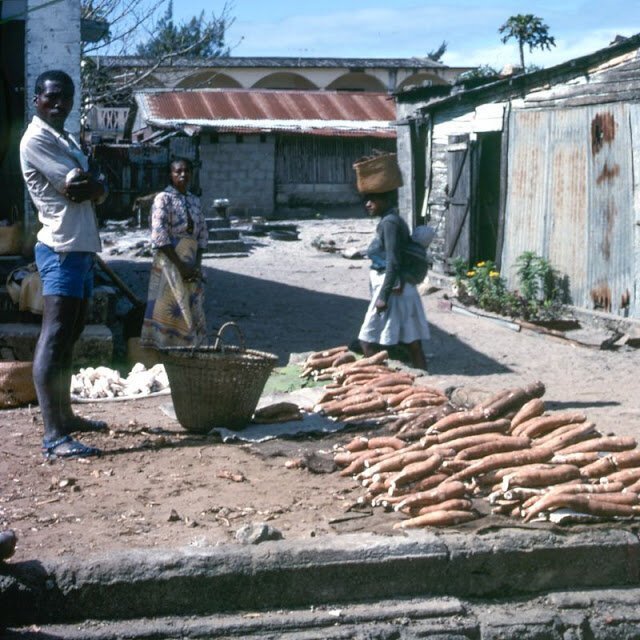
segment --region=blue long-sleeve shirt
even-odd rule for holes
[[[410,235],[406,222],[400,217],[396,208],[390,208],[382,217],[377,225],[375,235],[367,250],[367,254],[371,261],[371,268],[385,272],[385,278],[378,298],[386,304],[393,289],[401,278],[402,255],[408,243]]]

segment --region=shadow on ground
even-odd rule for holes
[[[367,301],[347,296],[316,291],[312,289],[229,272],[207,266],[204,270],[208,285],[205,302],[208,326],[212,333],[226,322],[233,321],[240,325],[247,347],[278,354],[280,366],[286,364],[292,354],[332,347],[342,344],[349,345],[356,337],[367,307]],[[431,340],[426,343],[430,373],[437,375],[461,374],[475,376],[509,373],[509,368],[473,348],[431,323]],[[141,299],[145,299],[148,280],[149,264],[124,260],[110,261],[112,267]]]
[[[573,409],[577,410],[585,408],[605,407],[614,406],[620,406],[621,403],[617,401],[558,401],[548,400],[544,402],[549,410],[566,410]]]

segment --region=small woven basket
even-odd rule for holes
[[[356,175],[356,187],[359,193],[384,193],[397,189],[403,185],[402,175],[397,160],[397,155],[392,153],[379,153],[376,155],[360,159],[353,164]]]
[[[242,334],[236,323],[226,323],[220,328],[213,346],[173,347],[160,350],[162,362],[167,372],[176,416],[182,427],[191,432],[206,433],[217,426],[237,430],[243,428],[251,419],[266,383],[278,359],[274,354],[245,348]],[[234,327],[240,338],[241,346],[221,345],[222,333],[229,327]]]

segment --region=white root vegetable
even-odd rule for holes
[[[456,499],[447,500],[438,504],[420,507],[415,515],[422,515],[440,510],[445,511],[460,511],[471,510],[473,506],[472,501],[464,498],[458,498]]]
[[[530,439],[525,437],[520,437],[493,435],[491,440],[463,449],[457,454],[456,458],[463,460],[476,460],[495,453],[519,450],[528,448],[531,443]]]
[[[580,471],[578,467],[571,465],[557,465],[552,468],[541,470],[515,471],[515,473],[506,475],[502,480],[502,486],[505,491],[513,487],[540,487],[547,486],[562,482],[566,482],[580,477]]]
[[[394,471],[399,471],[410,464],[423,461],[433,457],[433,453],[423,450],[418,450],[406,451],[403,449],[394,454],[389,455],[382,460],[366,468],[366,460],[365,463],[365,468],[360,475],[364,478],[373,477],[377,474]]]
[[[435,454],[425,460],[415,462],[408,464],[398,473],[393,476],[390,480],[390,486],[393,490],[398,487],[406,485],[414,481],[427,477],[439,468],[442,463],[442,457],[437,454]]]
[[[606,494],[602,497],[597,495],[554,493],[545,495],[527,510],[524,521],[528,522],[544,511],[552,510],[560,508],[570,508],[578,512],[603,517],[630,517],[640,515],[640,505],[615,502],[616,498],[606,500],[604,496],[623,495],[625,494]]]
[[[557,451],[558,454],[566,454],[582,452],[614,452],[635,449],[637,445],[637,441],[632,437],[622,436],[618,437],[606,436],[605,437],[597,438],[578,443]]]
[[[511,422],[511,431],[522,423],[535,417],[541,416],[545,410],[545,405],[543,400],[539,398],[533,398],[524,404],[516,413]]]
[[[455,525],[477,519],[477,514],[472,511],[439,510],[417,516],[397,523],[393,525],[393,529],[401,529],[431,526],[435,527]]]
[[[551,450],[540,447],[535,449],[529,449],[492,454],[476,462],[466,469],[455,474],[450,478],[453,480],[465,480],[503,467],[518,466],[522,466],[528,464],[547,461],[552,457],[553,453]]]
[[[512,435],[524,435],[531,438],[535,438],[554,430],[555,428],[569,424],[580,423],[586,421],[586,415],[579,412],[573,413],[559,413],[547,416],[542,416],[531,419],[521,424],[512,431]]]
[[[465,485],[461,482],[447,480],[434,489],[420,492],[409,495],[396,505],[396,510],[400,510],[404,508],[409,508],[439,503],[449,499],[465,497],[467,490]]]

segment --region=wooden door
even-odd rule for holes
[[[473,173],[472,168],[472,142],[467,134],[463,135],[449,136],[447,151],[448,179],[447,185],[448,207],[445,230],[445,254],[448,261],[459,256],[467,261],[471,260],[471,219],[470,215]]]

